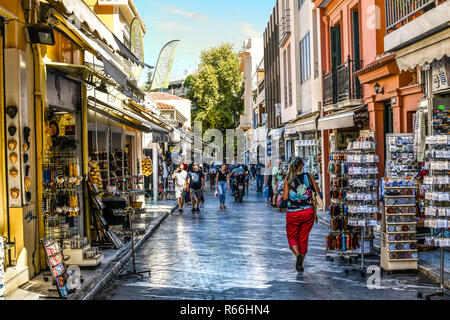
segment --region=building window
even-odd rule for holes
[[[301,8],[305,1],[306,0],[298,0],[298,4],[299,10]]]
[[[302,83],[310,79],[311,74],[310,53],[310,34],[309,31],[300,43],[300,56],[301,78],[301,83]]]

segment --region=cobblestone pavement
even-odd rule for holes
[[[326,261],[325,238],[328,230],[320,224],[316,224],[310,236],[310,252],[305,261],[305,272],[300,274],[295,269],[295,258],[288,247],[285,231],[285,215],[269,207],[263,198],[251,188],[250,195],[246,196],[243,204],[238,204],[227,194],[227,210],[221,211],[218,207],[218,200],[214,199],[212,191],[206,194],[206,201],[201,210],[201,214],[192,214],[190,208],[186,207],[184,214],[173,213],[155,234],[136,255],[137,269],[151,269],[151,276],[146,279],[135,277],[118,279],[109,284],[96,299],[138,300],[157,299],[228,300],[240,299],[263,300],[296,300],[319,299],[331,300],[354,299],[417,299],[417,290],[434,291],[436,285],[419,274],[409,273],[402,273],[391,275],[382,274],[380,289],[370,290],[367,285],[368,275],[364,278],[357,272],[345,273],[345,263]],[[367,258],[367,265],[379,265],[379,258],[375,256]],[[131,270],[131,264],[126,269]]]

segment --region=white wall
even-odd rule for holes
[[[299,55],[299,50],[296,50],[297,44],[297,35],[295,21],[297,15],[296,12],[298,6],[294,0],[286,0],[289,4],[291,19],[291,34],[289,39],[280,50],[280,71],[281,101],[282,105],[281,112],[281,119],[282,123],[286,123],[296,119],[297,115],[298,94],[298,89],[296,84],[297,80],[296,74],[299,72]],[[289,76],[292,84],[292,103],[289,103]],[[279,15],[280,19],[284,15],[283,6],[280,6],[279,11]],[[288,86],[287,97],[285,94],[285,86],[286,82]],[[286,55],[286,67],[285,64],[285,53]],[[290,69],[288,68],[290,63]]]
[[[158,100],[158,103],[159,102],[174,106],[176,110],[178,110],[187,120],[185,124],[186,126],[191,127],[192,127],[191,118],[191,110],[192,104],[190,100],[186,99],[179,99],[177,100]]]

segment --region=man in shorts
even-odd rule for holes
[[[194,164],[192,172],[189,172],[187,180],[186,187],[191,196],[192,206],[192,213],[200,212],[199,206],[203,195],[204,183],[204,179],[205,179],[204,175],[202,171],[197,164]]]
[[[176,171],[173,173],[172,178],[174,180],[175,188],[175,195],[177,199],[179,207],[179,212],[181,213],[183,212],[184,200],[186,188],[187,173],[184,169],[184,165],[180,164]]]

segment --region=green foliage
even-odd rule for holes
[[[186,97],[194,103],[193,117],[194,121],[203,121],[203,130],[214,128],[220,130],[225,133],[225,129],[235,129],[238,118],[244,111],[244,101],[242,100],[243,88],[243,77],[239,67],[240,61],[231,44],[226,43],[202,52],[200,59],[201,61],[198,67],[198,72],[186,79],[188,92]]]
[[[150,70],[149,70],[147,75],[147,79],[145,83],[140,89],[144,92],[150,92],[152,84],[152,80],[153,72]]]

